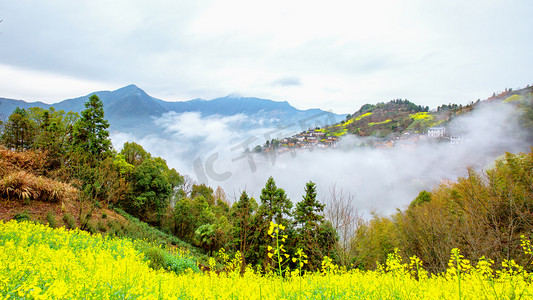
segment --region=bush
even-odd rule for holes
[[[93,234],[97,233],[98,231],[98,226],[95,222],[94,220],[89,220],[86,225],[86,230]]]
[[[65,213],[63,217],[63,219],[66,224],[68,229],[73,229],[77,227],[77,223],[73,216],[71,214],[67,213]]]
[[[13,219],[18,221],[19,222],[26,221],[30,221],[30,216],[28,212],[26,211],[24,212],[15,214],[13,218]]]
[[[166,250],[160,247],[144,243],[138,243],[136,248],[140,251],[144,253],[145,257],[150,263],[150,267],[155,270],[163,269],[177,273],[177,274],[185,272],[190,269],[194,272],[198,272],[200,271],[196,263],[192,258],[176,253],[170,253]]]
[[[46,215],[46,220],[49,226],[53,228],[55,228],[59,227],[59,225],[56,218],[55,214],[52,212],[48,212]]]

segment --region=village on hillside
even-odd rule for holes
[[[321,150],[338,148],[341,136],[332,136],[325,133],[319,128],[315,128],[317,129],[304,131],[290,137],[284,138],[280,140],[276,140],[268,141],[265,145],[256,147],[253,152],[272,152],[283,153],[298,150]],[[420,133],[407,131],[398,136],[387,139],[367,138],[365,143],[361,143],[361,146],[371,147],[379,149],[394,148],[413,149],[417,147],[417,144],[424,142],[436,142],[449,143],[453,145],[463,144],[464,140],[463,136],[450,133],[445,127],[431,127],[424,133]]]

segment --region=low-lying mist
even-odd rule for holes
[[[137,138],[131,135],[119,133],[111,135],[114,145],[119,150],[125,141],[136,141],[152,154],[166,159],[169,165],[181,173],[213,187],[221,186],[232,201],[244,190],[259,200],[260,192],[269,176],[273,176],[278,186],[284,189],[293,202],[301,201],[306,181],[314,181],[317,185],[318,197],[326,203],[333,187],[352,197],[356,208],[366,216],[372,211],[384,214],[391,214],[398,208],[403,209],[423,190],[429,190],[443,180],[454,180],[459,176],[465,175],[468,166],[478,170],[489,168],[495,160],[506,152],[529,151],[529,146],[518,124],[518,113],[511,104],[483,104],[471,113],[454,118],[447,128],[463,137],[462,143],[453,145],[449,142],[439,142],[422,136],[416,145],[401,146],[398,139],[394,148],[379,149],[362,146],[368,143],[368,138],[346,136],[339,141],[337,149],[310,149],[291,151],[283,153],[268,153],[254,154],[253,148],[269,139],[289,136],[308,128],[300,128],[298,124],[292,127],[276,128],[254,128],[249,130],[241,126],[253,122],[259,124],[261,120],[248,120],[246,115],[226,117],[202,117],[199,113],[167,114],[155,122],[168,137],[152,136]],[[316,119],[317,124],[324,125],[324,120]],[[313,122],[308,122],[304,125],[314,127]],[[246,147],[252,151],[245,154]]]

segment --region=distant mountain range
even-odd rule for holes
[[[111,125],[110,131],[131,133],[137,136],[144,136],[150,134],[159,134],[162,129],[157,127],[155,120],[170,112],[180,113],[189,112],[199,112],[203,116],[230,116],[241,114],[247,116],[250,121],[246,126],[280,127],[321,116],[324,120],[325,115],[331,123],[335,123],[345,118],[346,115],[335,114],[318,109],[298,110],[285,101],[278,101],[249,97],[237,97],[229,96],[210,100],[198,99],[172,102],[154,98],[135,85],[131,85],[112,91],[102,91],[91,93],[85,96],[65,100],[51,105],[41,102],[29,102],[4,98],[0,98],[0,116],[8,117],[16,107],[24,108],[39,107],[46,109],[52,106],[57,110],[80,112],[85,109],[84,104],[91,95],[95,94],[103,101],[105,114]]]

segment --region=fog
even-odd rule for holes
[[[367,138],[347,136],[339,141],[337,149],[312,149],[298,150],[282,153],[245,153],[244,149],[265,143],[265,139],[287,137],[305,129],[326,123],[325,119],[308,120],[304,123],[278,128],[260,128],[242,125],[260,124],[261,120],[250,120],[244,115],[225,117],[202,117],[199,113],[167,114],[155,121],[166,137],[150,136],[142,138],[120,133],[112,135],[113,145],[119,150],[125,141],[134,141],[140,144],[153,155],[160,156],[179,172],[215,188],[220,185],[232,201],[244,190],[258,200],[261,190],[269,176],[273,176],[278,187],[283,188],[294,203],[301,200],[306,182],[312,181],[317,184],[318,199],[326,202],[333,186],[352,196],[356,208],[366,216],[372,211],[387,215],[393,213],[397,208],[404,209],[423,189],[430,190],[442,180],[454,180],[459,176],[464,176],[468,165],[479,171],[490,167],[496,159],[507,151],[513,153],[530,150],[518,123],[518,114],[510,104],[485,104],[465,116],[456,117],[448,126],[451,133],[463,136],[462,144],[453,145],[449,142],[436,142],[430,138],[422,136],[415,147],[402,147],[397,139],[394,148],[380,149],[363,146],[371,141]]]

